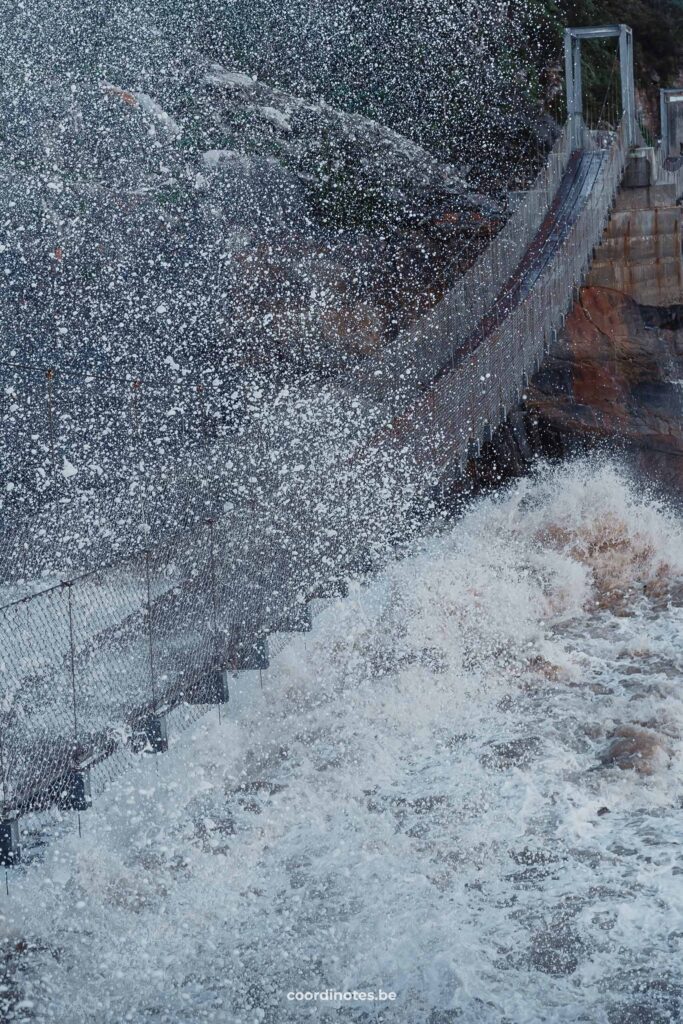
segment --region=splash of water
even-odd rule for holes
[[[83,839],[70,835],[16,875],[3,908],[8,1014],[53,1021],[263,1022],[280,1024],[329,1011],[286,1001],[290,990],[384,990],[398,993],[390,1008],[358,1004],[339,1011],[347,1020],[479,1024],[663,1022],[681,1019],[683,998],[678,969],[683,938],[680,798],[683,523],[612,464],[580,462],[523,481],[507,494],[478,501],[460,523],[423,542],[379,578],[321,613],[312,633],[287,646],[260,687],[249,673],[237,679],[228,722],[207,721],[175,746],[157,774],[147,760],[102,798],[84,823]]]

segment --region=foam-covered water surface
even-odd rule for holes
[[[237,678],[227,717],[208,716],[158,763],[144,758],[82,818],[83,834],[68,833],[14,872],[0,906],[5,955],[1,995],[8,1019],[65,1022],[264,1022],[274,1024],[313,1018],[440,1024],[662,1024],[683,1019],[683,865],[681,792],[683,523],[611,463],[580,462],[521,481],[508,493],[478,501],[463,519],[321,613],[310,634],[299,637],[278,655],[260,687],[258,673]],[[395,991],[396,1001],[345,1005],[287,1000],[291,991]]]

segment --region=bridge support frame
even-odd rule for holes
[[[574,151],[583,148],[583,101],[581,45],[583,39],[618,38],[622,108],[625,121],[627,146],[633,146],[636,141],[634,66],[632,29],[624,23],[619,25],[565,29],[564,45],[567,103],[571,146]]]
[[[231,672],[251,670],[267,670],[269,666],[269,652],[267,635],[254,630],[253,632],[248,629],[242,632],[232,634],[227,641],[227,648],[225,662]]]
[[[21,859],[21,853],[18,818],[14,817],[0,818],[0,866],[7,867],[13,866],[20,863]]]
[[[222,665],[217,665],[208,673],[198,686],[193,688],[185,694],[185,701],[190,705],[224,705],[229,703],[229,684],[230,670]]]
[[[144,752],[158,754],[168,751],[168,728],[167,717],[164,711],[156,710],[146,714],[136,723],[132,739],[132,748],[135,753]]]
[[[660,89],[660,121],[662,154],[664,160],[678,160],[683,154],[683,88],[670,88],[668,89]]]
[[[92,804],[90,773],[89,766],[70,768],[64,778],[62,790],[59,795],[58,806],[63,810],[71,810],[84,811],[90,808]]]

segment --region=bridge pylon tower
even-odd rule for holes
[[[621,91],[622,114],[625,122],[626,142],[629,147],[636,144],[635,84],[634,80],[633,36],[630,27],[624,24],[616,25],[565,29],[564,44],[567,106],[572,149],[583,149],[583,131],[584,125],[583,110],[582,67],[581,45],[583,40],[610,38],[618,39]]]

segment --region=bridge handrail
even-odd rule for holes
[[[539,366],[544,352],[548,350],[572,306],[576,290],[585,278],[595,249],[603,234],[624,170],[628,149],[626,125],[622,119],[589,197],[569,232],[533,289],[500,325],[484,338],[475,350],[432,388],[430,397],[431,413],[428,424],[430,450],[435,451],[435,438],[439,438],[442,447],[441,470],[455,457],[464,464],[473,444],[477,446],[494,431],[522,395],[525,384]]]
[[[413,324],[401,331],[393,341],[363,363],[353,384],[371,401],[391,399],[394,409],[407,405],[412,397],[444,366],[444,362],[457,345],[474,332],[493,304],[533,239],[554,201],[571,156],[569,125],[565,124],[540,171],[502,228],[469,270],[457,280],[440,301]]]

